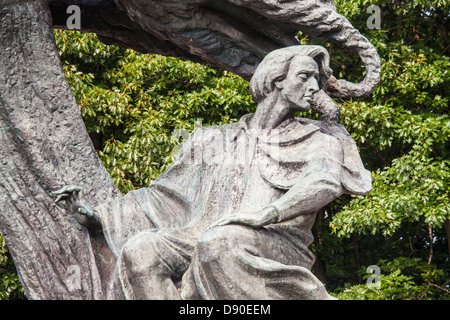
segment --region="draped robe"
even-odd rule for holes
[[[306,119],[296,119],[278,130],[265,134],[257,133],[248,127],[250,114],[231,124],[200,128],[185,142],[179,156],[170,167],[148,187],[130,192],[125,196],[96,208],[102,224],[104,234],[113,253],[118,259],[116,273],[119,298],[139,298],[133,290],[133,273],[121,257],[125,247],[147,252],[142,255],[156,255],[167,263],[174,274],[173,279],[181,286],[181,297],[187,299],[330,299],[321,282],[310,272],[315,256],[307,249],[313,240],[311,229],[314,223],[316,212],[304,213],[292,219],[257,229],[238,225],[206,229],[220,218],[237,213],[258,212],[267,207],[275,207],[282,215],[285,204],[283,196],[295,185],[300,184],[308,175],[318,172],[339,182],[343,193],[358,195],[367,194],[371,189],[371,173],[364,168],[355,144],[346,130],[339,124],[329,125],[323,122]],[[214,262],[204,258],[218,256]]]

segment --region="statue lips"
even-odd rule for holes
[[[311,103],[313,102],[313,96],[311,95],[304,95],[304,96],[299,98],[299,103],[301,107],[311,107]]]
[[[312,102],[313,97],[308,95],[305,95],[303,98],[303,100],[309,104]]]

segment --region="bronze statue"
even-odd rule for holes
[[[250,83],[251,92],[258,105],[256,112],[242,117],[239,122],[222,126],[201,128],[183,145],[182,153],[171,166],[147,188],[131,192],[124,197],[102,205],[93,209],[72,193],[81,189],[70,185],[56,192],[59,200],[66,196],[74,213],[81,213],[100,225],[117,260],[115,272],[115,299],[331,299],[322,284],[310,271],[315,257],[308,249],[313,240],[311,229],[318,210],[344,193],[363,195],[371,190],[371,174],[364,169],[354,143],[344,128],[338,124],[294,118],[295,111],[309,111],[314,96],[327,81],[331,73],[327,51],[320,46],[294,46],[277,50],[269,54],[258,67]],[[151,227],[140,221],[149,219]]]
[[[307,234],[315,213],[303,211],[312,207],[316,209],[342,192],[361,194],[370,190],[368,173],[362,167],[355,145],[343,128],[336,123],[338,109],[331,97],[358,98],[367,97],[379,82],[380,62],[374,46],[337,12],[332,0],[289,0],[285,1],[253,0],[199,0],[177,1],[133,0],[2,0],[0,4],[0,220],[0,228],[13,258],[27,298],[32,299],[111,299],[115,297],[178,296],[174,290],[138,293],[140,282],[127,287],[128,272],[137,266],[131,239],[168,238],[170,232],[190,226],[181,243],[193,246],[184,257],[190,263],[179,263],[172,281],[183,297],[244,297],[243,289],[208,291],[205,284],[224,285],[214,271],[204,284],[194,281],[201,268],[212,268],[214,261],[205,261],[197,250],[215,250],[230,236],[231,241],[272,238],[287,241],[296,221],[304,219],[302,232],[285,252],[289,254],[300,248],[295,262],[272,259],[265,267],[260,267],[268,248],[253,243],[255,256],[243,258],[241,247],[236,246],[235,256],[227,260],[218,254],[213,257],[237,267],[236,261],[242,258],[248,268],[253,258],[257,260],[256,269],[236,272],[256,275],[269,290],[245,293],[285,298],[298,298],[306,283],[312,284],[310,297],[329,297],[309,271],[312,259],[306,248],[311,239]],[[258,65],[276,49],[295,46],[302,57],[286,63],[303,69],[313,58],[319,73],[317,83],[295,103],[294,83],[277,79],[267,85],[252,81],[253,94],[259,105],[257,112],[230,126],[204,128],[195,133],[176,162],[150,186],[123,196],[100,161],[89,138],[78,106],[66,80],[54,39],[53,28],[67,28],[66,8],[77,4],[81,10],[81,32],[95,32],[104,43],[118,45],[136,50],[173,56],[215,66],[237,74],[249,80],[256,71],[269,76],[270,71]],[[336,79],[329,73],[327,52],[317,47],[299,47],[296,37],[299,30],[318,40],[337,43],[359,55],[367,70],[362,83],[351,83],[343,79]],[[291,262],[295,265],[291,278],[302,273],[309,281],[294,280],[290,286],[295,292],[280,294],[274,288],[289,284],[275,277],[273,287],[267,281],[267,269],[275,272],[282,262],[281,274],[285,274]],[[295,120],[292,115],[293,108],[310,108],[322,113],[324,121]],[[295,182],[302,180],[306,185],[315,175],[302,176],[306,171],[323,170],[328,172],[305,194]],[[199,246],[207,235],[216,235],[220,242]],[[71,185],[60,191],[59,200],[67,198],[70,206],[61,200],[56,205],[54,191]],[[120,265],[127,254],[133,263]],[[296,68],[287,68],[283,75],[296,78],[288,72]],[[313,83],[313,79],[305,74],[299,77]],[[302,195],[302,207],[297,207],[298,195]],[[323,196],[307,198],[314,191]],[[321,163],[323,167],[311,166]]]

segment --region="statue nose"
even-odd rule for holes
[[[320,88],[319,87],[317,79],[312,77],[308,82],[308,89],[309,91],[314,93],[318,92]]]

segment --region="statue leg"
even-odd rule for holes
[[[114,282],[116,299],[138,300],[176,300],[181,298],[175,283],[176,279],[180,277],[188,267],[193,250],[193,246],[188,241],[182,241],[183,237],[178,237],[177,230],[163,229],[158,230],[148,230],[141,232],[126,242],[122,249],[116,265],[115,278]]]
[[[223,299],[228,300],[245,299],[300,299],[333,299],[326,291],[323,285],[310,271],[314,258],[302,239],[276,228],[266,228],[258,229],[237,225],[229,225],[221,227],[217,227],[204,232],[196,245],[190,266],[183,277],[181,295],[182,299]]]

